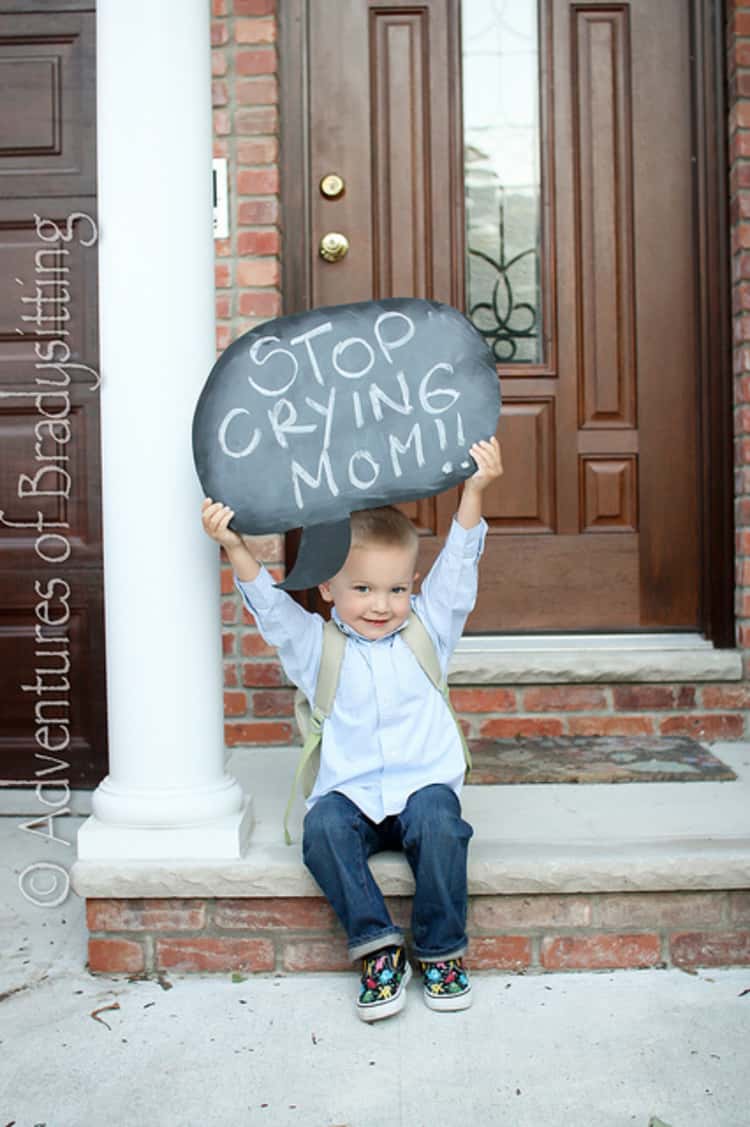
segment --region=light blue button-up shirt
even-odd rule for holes
[[[348,637],[333,710],[323,727],[319,773],[306,808],[332,790],[342,792],[376,823],[403,810],[411,793],[427,785],[443,782],[460,795],[465,767],[461,741],[446,702],[423,671],[408,644],[399,635],[405,624],[377,640],[367,639],[341,621],[334,606],[332,617]],[[411,604],[428,631],[436,648],[443,677],[477,595],[477,565],[484,548],[487,526],[483,518],[473,529],[465,530],[454,518],[444,545]],[[264,567],[251,583],[233,579],[266,642],[278,648],[279,659],[289,679],[298,686],[313,704],[322,648],[323,618],[302,608],[290,595],[274,586],[269,572]]]

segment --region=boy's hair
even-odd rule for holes
[[[350,517],[352,547],[367,545],[396,546],[418,548],[418,534],[412,522],[401,512],[390,506],[351,512]]]

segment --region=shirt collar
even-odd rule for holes
[[[396,628],[392,631],[378,639],[371,639],[367,638],[342,621],[334,605],[331,612],[331,618],[337,625],[344,634],[359,641],[367,643],[372,643],[384,641],[389,639],[399,632],[404,629],[408,621],[408,617]]]

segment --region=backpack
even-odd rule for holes
[[[292,844],[288,830],[288,820],[294,801],[297,785],[301,782],[305,798],[311,793],[319,768],[323,724],[332,711],[347,639],[334,621],[329,619],[324,625],[321,657],[313,708],[299,688],[296,692],[294,702],[296,721],[303,739],[303,746],[296,770],[284,817],[284,833],[286,844]],[[401,634],[431,682],[441,693],[456,724],[463,748],[467,779],[471,769],[471,756],[463,731],[450,701],[447,680],[443,681],[438,657],[430,635],[413,609]]]

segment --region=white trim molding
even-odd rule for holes
[[[563,683],[735,681],[743,679],[742,652],[735,649],[717,649],[698,633],[564,634],[469,636],[461,639],[449,667],[450,684],[530,684]]]

